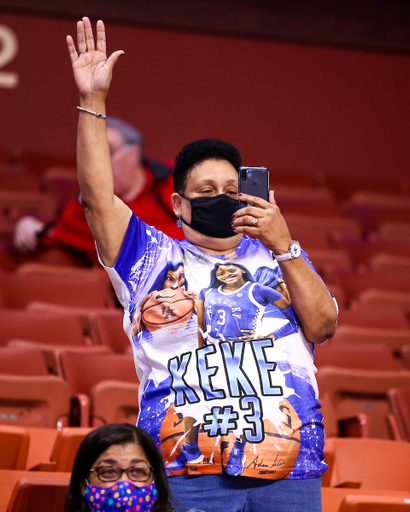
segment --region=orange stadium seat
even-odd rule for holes
[[[328,173],[324,178],[325,185],[331,189],[337,197],[339,199],[346,199],[357,192],[363,192],[361,191],[403,195],[407,193],[406,183],[400,179],[393,179],[389,176],[388,178],[379,178],[372,176],[371,179],[365,176],[359,174],[351,175],[344,174],[342,175],[335,175]]]
[[[317,188],[311,187],[297,187],[284,185],[275,187],[275,199],[281,211],[286,217],[289,213],[296,214],[302,214],[316,216],[338,216],[340,212],[336,199],[332,191],[324,187]]]
[[[53,313],[27,310],[0,308],[0,346],[12,339],[23,339],[46,343],[83,346],[85,344],[84,335],[80,321],[75,315],[58,312]]]
[[[46,376],[33,376],[0,374],[0,424],[18,426],[51,427],[68,426],[70,407],[70,395],[68,385],[62,378],[50,375]]]
[[[328,284],[333,284],[342,288],[348,301],[356,298],[363,291],[370,288],[382,290],[386,289],[387,282],[389,291],[408,292],[410,288],[410,275],[404,273],[400,271],[392,269],[381,272],[373,269],[366,269],[352,270],[344,268],[339,269],[327,267],[325,271],[325,282]]]
[[[2,307],[15,308],[24,309],[30,302],[37,301],[48,302],[65,305],[70,305],[90,307],[109,307],[114,305],[112,293],[103,285],[98,277],[70,276],[69,278],[61,275],[55,275],[44,273],[32,273],[28,274],[18,273],[9,273],[2,271],[0,273],[0,303]]]
[[[42,187],[46,190],[55,198],[58,207],[61,211],[72,198],[78,197],[79,191],[79,186],[76,168],[56,167],[50,167],[44,171],[42,179]]]
[[[410,238],[402,238],[396,237],[386,238],[388,237],[380,238],[376,236],[365,239],[361,236],[342,233],[333,235],[334,243],[341,249],[346,251],[350,256],[353,262],[357,264],[368,264],[377,269],[378,259],[375,264],[373,260],[375,256],[381,254],[394,256],[396,259],[398,254],[407,254],[410,249]],[[388,268],[388,262],[384,262],[383,268]],[[393,257],[390,262],[393,266],[395,261]]]
[[[393,306],[400,308],[404,311],[410,311],[410,292],[396,292],[388,290],[372,289],[367,289],[359,294],[357,298],[357,302],[362,305],[371,306]]]
[[[29,446],[30,441],[28,432],[24,428],[16,426],[0,425],[0,451],[1,455],[0,460],[0,469],[25,470],[28,456]]]
[[[336,412],[336,418],[347,418],[354,417],[361,413],[365,413],[369,420],[368,435],[375,438],[390,439],[394,437],[389,422],[389,416],[391,410],[387,394],[389,389],[396,387],[403,388],[410,388],[410,371],[406,370],[389,371],[385,370],[350,369],[337,367],[324,366],[319,369],[317,374],[320,396],[329,399]]]
[[[344,498],[339,508],[339,512],[410,512],[410,499],[408,498],[393,496],[381,496],[369,494],[370,495],[349,495]]]
[[[383,439],[349,438],[339,438],[333,437],[326,440],[326,449],[331,449],[334,453],[334,464],[330,483],[330,487],[345,486],[358,487],[362,490],[373,489],[410,492],[410,466],[408,462],[410,458],[410,443]]]
[[[86,435],[93,429],[91,428],[65,427],[58,431],[49,460],[45,460],[33,468],[31,470],[64,472],[71,472],[76,454],[79,446]]]
[[[367,327],[389,329],[410,329],[410,325],[405,312],[401,307],[393,305],[366,305],[356,302],[348,308],[339,308],[338,324],[339,326],[348,325],[353,325]]]
[[[388,392],[388,396],[392,410],[392,414],[390,420],[394,430],[396,439],[404,441],[410,442],[410,389],[396,388],[391,388]]]
[[[125,333],[123,326],[123,310],[117,309],[109,309],[105,310],[101,310],[90,314],[91,333],[94,343],[107,346],[117,353],[123,353],[131,351],[131,344],[129,339]]]
[[[410,273],[410,257],[406,256],[399,256],[394,254],[378,253],[369,259],[368,264],[370,268],[375,269],[381,271],[392,269],[396,269],[405,272]],[[409,247],[410,245],[410,238],[409,240]]]
[[[380,224],[378,231],[380,238],[389,237],[387,238],[394,237],[399,237],[410,238],[410,222],[406,223],[407,222],[391,222],[387,221]]]
[[[14,191],[35,192],[39,192],[40,188],[40,183],[38,177],[22,168],[14,168],[10,167],[5,169],[0,167],[0,190],[5,191],[10,190]]]
[[[403,500],[410,500],[410,493],[405,491],[398,491],[375,489],[363,489],[326,487],[322,487],[322,508],[323,512],[339,512],[343,501],[348,498],[356,498],[361,505],[364,501],[367,507],[370,500],[375,500],[379,498],[385,498],[389,500],[387,504],[389,507],[391,501],[396,499]],[[360,509],[360,512],[382,512],[386,511],[377,507],[376,511],[372,508],[368,508],[364,509]],[[386,512],[399,512],[395,509],[391,510],[387,508]],[[350,505],[350,501],[346,502]],[[373,505],[373,501],[369,504]]]
[[[49,374],[45,359],[41,350],[37,348],[25,348],[8,346],[6,347],[0,347],[0,374],[17,375],[29,375],[46,376]]]
[[[22,477],[16,484],[7,507],[7,512],[61,512],[64,508],[65,499],[69,483],[69,478],[56,478],[34,477]]]
[[[398,194],[387,194],[363,191],[365,192],[357,192],[353,194],[344,206],[344,210],[355,216],[360,223],[364,231],[377,230],[379,226],[384,222],[391,221],[410,222],[410,197]]]
[[[10,190],[0,190],[0,214],[5,218],[15,219],[24,214],[38,214],[55,215],[57,212],[57,205],[55,200],[49,193]]]
[[[393,353],[399,353],[403,346],[410,343],[410,331],[405,329],[385,329],[370,327],[364,327],[349,325],[339,325],[333,338],[331,339],[333,344],[348,344],[365,343],[369,344],[378,343],[376,344],[382,343],[390,348]]]
[[[126,422],[135,423],[138,410],[138,381],[132,355],[128,354],[80,354],[72,352],[62,352],[61,357],[61,366],[63,374],[69,386],[73,404],[72,425],[79,425],[83,427],[92,426],[100,426],[107,423],[113,423]]]
[[[397,370],[403,367],[397,357],[396,359],[389,347],[383,344],[355,344],[351,343],[347,344],[334,344],[331,340],[315,347],[315,366],[319,369],[324,366],[332,366],[345,368],[379,370]]]

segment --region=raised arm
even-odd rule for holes
[[[128,208],[114,193],[114,189],[109,148],[107,140],[105,117],[105,100],[111,82],[113,67],[123,51],[119,50],[113,53],[107,59],[105,28],[102,21],[97,21],[95,42],[90,20],[85,17],[77,23],[77,49],[72,37],[67,35],[67,46],[72,64],[75,82],[79,91],[81,108],[103,115],[101,117],[79,110],[77,149],[77,163],[81,200],[84,206],[86,217],[104,263],[108,266],[113,266],[120,252],[130,217]]]
[[[291,299],[292,305],[301,323],[304,334],[308,340],[315,343],[324,341],[334,335],[337,319],[336,306],[326,287],[321,279],[302,257],[295,259],[279,262]],[[240,199],[254,205],[238,210],[235,215],[233,228],[236,232],[245,234],[257,238],[276,255],[288,252],[291,241],[291,237],[285,221],[275,201],[273,191],[269,192],[269,202],[256,197],[243,194]]]

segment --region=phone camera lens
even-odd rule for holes
[[[247,171],[248,170],[244,169],[242,171],[241,177],[242,181],[246,181],[247,177]]]

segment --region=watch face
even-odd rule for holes
[[[295,259],[299,257],[301,253],[301,249],[299,243],[295,242],[292,242],[290,249],[290,252],[293,259]]]

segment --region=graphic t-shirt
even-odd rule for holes
[[[124,326],[132,344],[137,373],[140,383],[138,425],[150,433],[160,448],[169,475],[190,474],[233,474],[268,479],[317,478],[327,469],[323,456],[324,434],[313,361],[313,344],[307,341],[292,306],[280,268],[269,251],[257,240],[244,236],[234,253],[224,257],[205,254],[187,241],[174,240],[144,223],[132,213],[122,250],[114,268],[106,268],[125,312]]]

